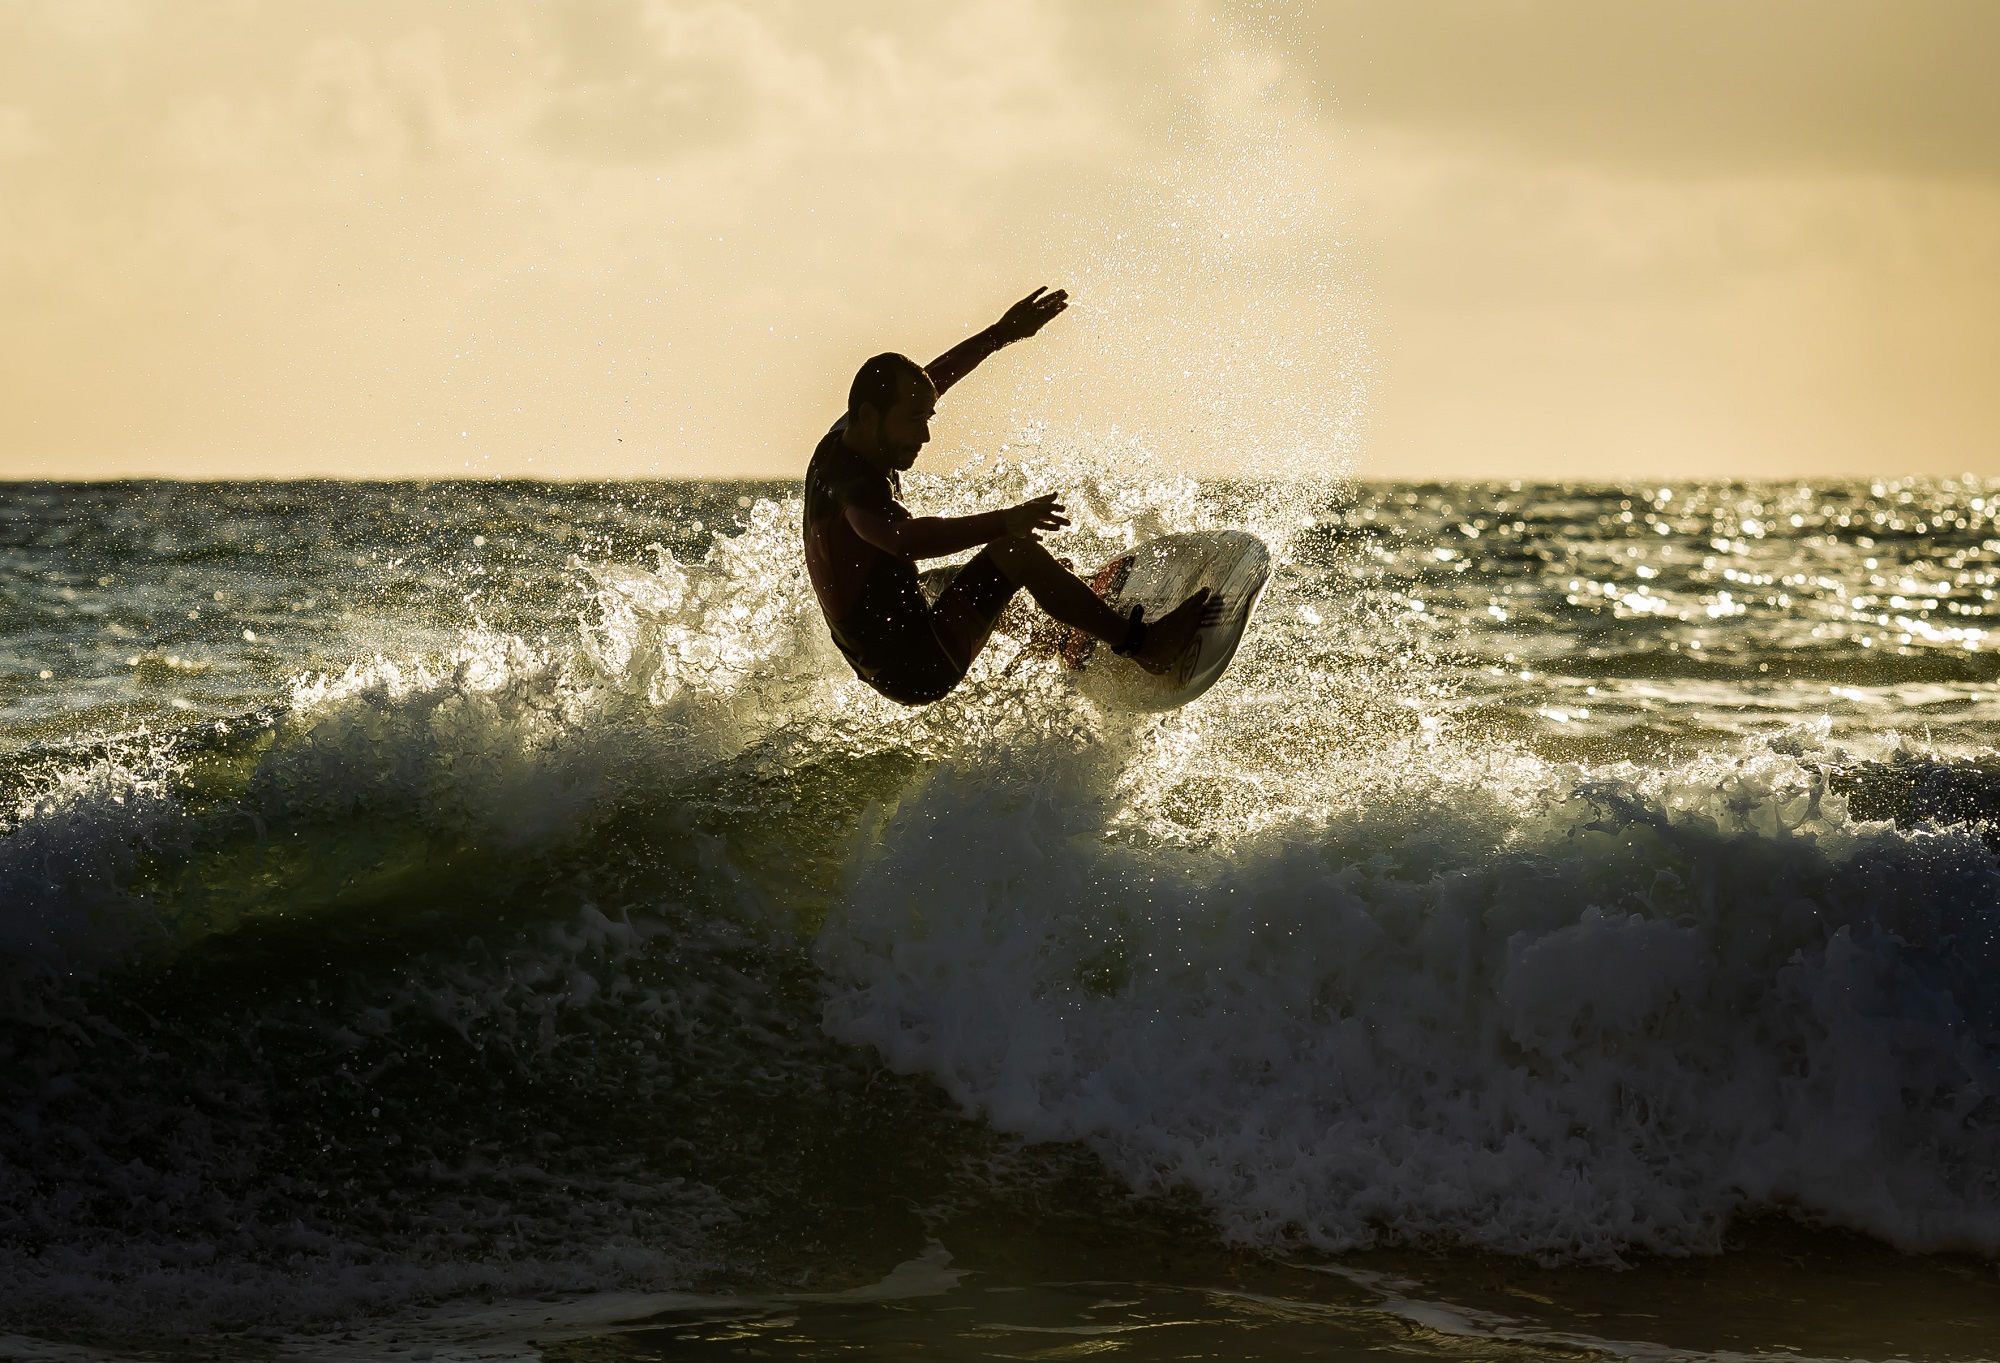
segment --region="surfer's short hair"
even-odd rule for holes
[[[926,370],[905,355],[891,352],[873,356],[863,364],[852,382],[848,399],[848,412],[853,413],[864,403],[871,405],[880,413],[885,413],[909,391],[932,383]]]

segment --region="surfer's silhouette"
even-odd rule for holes
[[[1038,288],[1008,309],[1000,320],[922,367],[901,354],[879,354],[862,365],[851,386],[847,411],[817,446],[807,472],[804,517],[805,556],[812,583],[834,639],[860,678],[899,704],[924,705],[943,697],[961,681],[1016,589],[1024,588],[1047,615],[1102,641],[1154,674],[1170,671],[1192,645],[1209,593],[1203,588],[1157,621],[1145,621],[1138,606],[1126,617],[1114,611],[1038,542],[1038,534],[1070,524],[1053,493],[1002,509],[965,517],[915,517],[900,503],[900,472],[911,467],[929,437],[937,398],[1003,345],[1032,336],[1067,306],[1067,291]],[[929,605],[920,589],[916,561],[985,546]]]

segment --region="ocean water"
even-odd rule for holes
[[[1156,532],[1240,525],[1271,544],[1278,571],[1232,671],[1201,701],[1164,717],[1098,711],[1034,648],[1020,607],[958,693],[923,712],[889,705],[846,674],[804,585],[795,484],[0,484],[0,1356],[21,1358],[1344,1357],[1996,1357],[2000,1347],[2000,605],[2000,488],[1966,481],[1596,486],[1217,483],[1045,449],[910,481],[912,502],[949,512],[1058,489],[1077,523],[1054,544],[1084,566]]]

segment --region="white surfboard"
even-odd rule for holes
[[[1270,574],[1268,549],[1255,536],[1239,531],[1203,531],[1168,535],[1149,540],[1103,566],[1091,577],[1092,588],[1122,615],[1136,604],[1145,606],[1145,619],[1158,620],[1198,588],[1207,587],[1213,594],[1196,639],[1175,672],[1153,675],[1078,631],[1070,631],[1062,656],[1082,692],[1106,707],[1138,711],[1163,711],[1180,707],[1203,693],[1224,673],[1234,655]]]

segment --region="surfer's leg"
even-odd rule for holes
[[[938,597],[932,611],[933,632],[964,673],[985,646],[997,622],[1018,588],[996,563],[989,548],[967,563]]]
[[[931,621],[919,619],[887,640],[878,640],[871,666],[866,672],[857,671],[863,681],[888,698],[906,706],[925,706],[951,692],[964,677],[966,666],[949,647]]]
[[[1013,584],[1026,589],[1041,609],[1060,622],[1117,646],[1125,640],[1128,620],[1110,608],[1087,584],[1072,574],[1038,541],[1024,537],[995,540],[984,550]]]
[[[1128,618],[1112,610],[1087,584],[1066,570],[1040,542],[1025,537],[996,540],[985,550],[1014,583],[1026,588],[1039,606],[1057,620],[1116,647],[1125,643],[1130,625]],[[1193,640],[1210,595],[1206,588],[1196,591],[1167,615],[1146,623],[1144,643],[1133,660],[1150,672],[1169,672]]]

